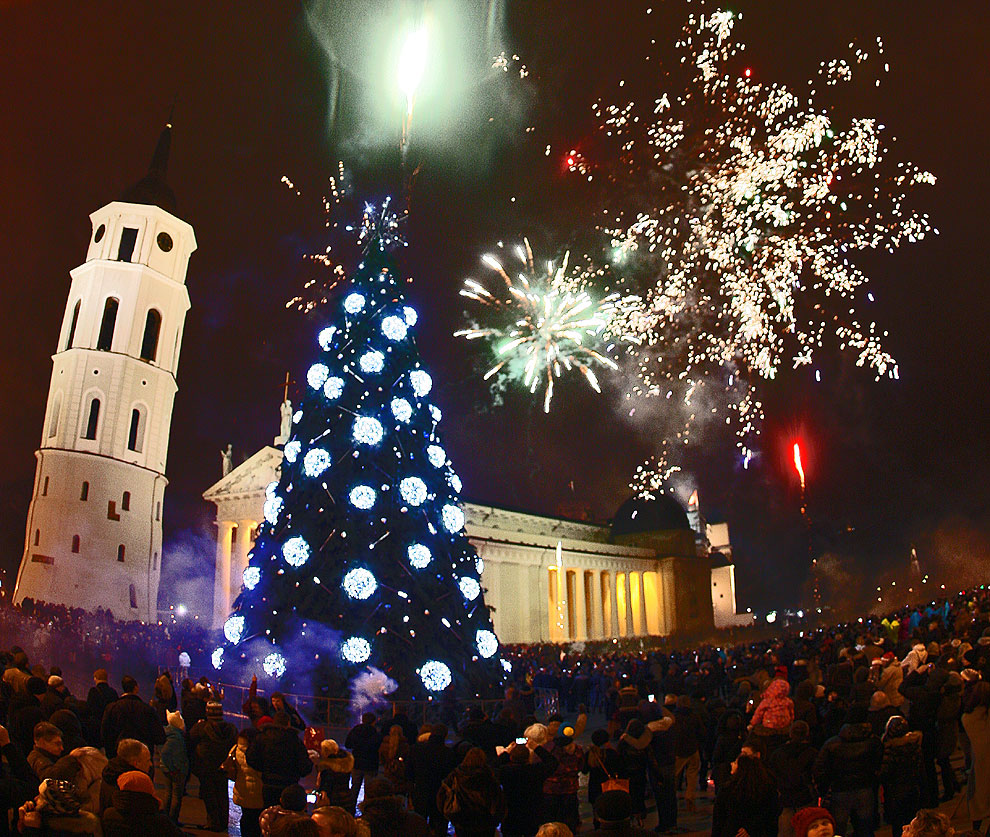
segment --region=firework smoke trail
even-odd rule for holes
[[[609,294],[597,304],[587,289],[591,281],[587,275],[569,275],[569,253],[565,254],[558,268],[548,261],[545,274],[538,272],[528,238],[516,253],[525,268],[514,281],[497,257],[488,253],[481,260],[503,279],[505,294],[493,293],[475,279],[466,279],[461,295],[484,306],[485,321],[454,333],[469,340],[482,339],[490,346],[497,362],[484,375],[486,381],[497,375],[521,383],[533,394],[543,387],[543,412],[549,412],[556,382],[567,372],[578,371],[595,392],[602,391],[592,365],[616,371],[618,365],[606,353],[608,339],[615,339],[612,325],[618,311],[629,301],[617,293]]]
[[[611,239],[614,259],[642,276],[642,305],[625,307],[615,328],[638,336],[627,349],[638,361],[637,379],[629,389],[637,395],[657,396],[669,391],[670,382],[729,381],[739,396],[727,400],[738,421],[738,448],[748,458],[750,438],[759,432],[762,410],[755,389],[760,380],[772,380],[785,363],[795,368],[811,364],[827,343],[854,354],[857,365],[871,368],[876,378],[898,376],[897,363],[882,346],[883,332],[855,312],[869,278],[851,260],[855,252],[919,241],[933,230],[926,216],[906,208],[906,194],[913,186],[934,184],[934,176],[908,163],[885,164],[884,126],[874,119],[857,117],[841,127],[819,101],[816,84],[826,89],[849,82],[867,58],[883,59],[880,39],[868,52],[851,45],[849,57],[824,62],[804,98],[784,86],[752,80],[750,70],[736,74],[729,67],[744,46],[733,35],[738,17],[729,11],[705,8],[689,15],[676,44],[680,60],[663,73],[654,100],[595,104],[604,147],[598,159],[618,161],[604,164],[603,230]],[[642,493],[658,490],[673,468],[667,442],[656,458],[640,468],[632,487]]]

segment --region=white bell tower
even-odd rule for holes
[[[72,270],[68,301],[55,354],[46,415],[37,460],[35,484],[28,515],[25,546],[14,593],[15,603],[27,598],[91,610],[109,609],[117,619],[156,620],[161,561],[163,497],[167,481],[164,475],[184,318],[190,306],[185,280],[189,256],[197,247],[192,227],[175,216],[175,196],[164,180],[171,138],[170,124],[161,133],[148,174],[120,197],[90,215],[93,230],[85,262]]]

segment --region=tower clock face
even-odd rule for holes
[[[105,224],[100,224],[95,232],[94,237],[94,243],[99,243],[102,239],[105,233],[106,229]]]
[[[170,235],[166,232],[160,232],[157,237],[157,243],[160,249],[164,252],[169,252],[173,246],[173,241]]]

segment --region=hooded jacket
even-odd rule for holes
[[[266,786],[283,788],[296,783],[311,772],[313,767],[305,747],[294,730],[270,726],[259,733],[248,749],[246,755],[247,764],[259,771]]]
[[[165,728],[166,741],[161,750],[160,757],[162,768],[168,773],[186,776],[189,772],[189,762],[184,731],[170,725]]]
[[[247,747],[238,743],[230,751],[224,766],[232,768],[234,772],[233,802],[243,808],[258,810],[264,808],[263,791],[263,784],[261,774],[247,763],[246,757]],[[344,805],[345,809],[352,813],[353,805],[349,807]]]
[[[780,795],[781,807],[797,809],[816,804],[817,798],[814,787],[813,769],[818,753],[817,749],[808,742],[789,741],[772,753],[767,760],[767,767],[775,777]]]
[[[123,773],[135,770],[135,766],[118,756],[114,756],[108,762],[102,773],[102,781],[100,789],[100,798],[99,813],[101,814],[113,804],[114,794],[118,792],[117,780]]]
[[[193,749],[193,763],[196,771],[213,773],[219,771],[231,749],[237,742],[237,729],[227,721],[209,719],[198,722],[189,732],[189,741]]]
[[[332,804],[353,811],[353,802],[351,790],[351,772],[354,767],[354,759],[352,754],[343,749],[338,749],[337,753],[320,759],[316,765],[319,777],[318,784],[318,790],[327,794]]]
[[[486,764],[478,767],[457,767],[443,782],[437,796],[437,806],[441,812],[445,812],[445,803],[456,797],[458,810],[449,817],[457,835],[493,835],[506,813],[506,803],[503,790],[491,769]],[[367,813],[366,806],[363,811]]]
[[[885,790],[885,798],[902,797],[912,793],[917,793],[923,782],[921,751],[922,732],[910,731],[904,735],[884,741],[880,778]]]
[[[870,789],[876,786],[883,751],[880,739],[875,736],[869,722],[842,725],[838,735],[825,742],[814,765],[814,776],[820,792],[824,795],[829,791],[837,792]]]
[[[503,819],[502,834],[515,835],[522,834],[527,835],[534,834],[542,823],[543,801],[542,787],[545,779],[556,770],[558,763],[557,758],[540,745],[534,751],[537,761],[513,764],[509,752],[502,753],[498,760],[498,778],[504,791],[507,811]]]
[[[753,727],[760,727],[779,732],[786,732],[789,728],[794,719],[794,705],[789,696],[790,688],[788,681],[782,678],[775,678],[767,686],[764,692],[763,697],[756,709],[751,722]]]

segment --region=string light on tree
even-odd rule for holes
[[[329,351],[337,331],[336,327],[330,326],[320,331],[318,338],[318,342],[321,348],[325,351]]]
[[[429,394],[432,388],[432,378],[428,373],[422,370],[415,370],[409,373],[409,377],[413,390],[417,397],[422,398]]]
[[[266,500],[263,509],[264,516],[267,522],[273,526],[277,523],[280,514],[284,506],[284,503],[281,497],[275,496]]]

